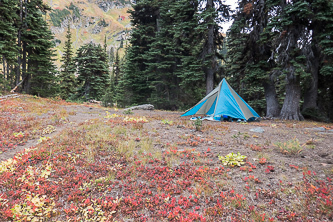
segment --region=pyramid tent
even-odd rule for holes
[[[214,119],[219,119],[219,117],[226,116],[237,119],[248,120],[252,118],[259,117],[259,116],[230,86],[224,78],[216,88],[200,101],[193,107],[184,113],[182,116],[186,116],[200,114],[204,114],[209,115],[214,117]]]

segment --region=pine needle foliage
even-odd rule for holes
[[[109,85],[110,81],[109,77],[107,61],[107,56],[104,50],[100,45],[96,45],[93,43],[89,43],[80,47],[77,53],[75,60],[77,64],[78,78],[77,78],[79,86],[78,90],[75,96],[77,98],[86,101],[91,99],[100,100],[105,93],[105,91]]]
[[[75,76],[76,68],[75,62],[73,58],[73,53],[71,35],[70,25],[68,25],[67,33],[66,36],[66,40],[64,49],[64,53],[62,57],[61,62],[63,62],[61,69],[62,69],[59,76],[60,84],[60,97],[65,100],[69,98],[71,95],[75,93],[76,85],[76,80]]]

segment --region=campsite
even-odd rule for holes
[[[332,193],[333,157],[332,153],[333,135],[333,125],[318,122],[302,121],[263,120],[255,122],[191,121],[189,117],[179,117],[184,113],[158,110],[128,110],[113,108],[104,108],[94,104],[83,104],[69,103],[59,99],[44,99],[36,96],[21,95],[0,101],[0,125],[2,134],[0,138],[1,159],[0,170],[0,221],[7,221],[331,221],[333,217]],[[234,158],[222,159],[231,153],[235,154]]]
[[[333,221],[333,4],[332,0],[100,0],[0,0],[0,222],[167,222],[236,222],[241,221],[260,222],[320,222]]]

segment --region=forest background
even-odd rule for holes
[[[252,0],[241,0],[237,2],[238,8],[234,11],[222,0],[181,0],[95,1],[73,1],[53,9],[41,0],[0,0],[0,69],[0,89],[3,94],[16,87],[16,91],[45,97],[60,97],[66,100],[78,101],[101,100],[105,106],[116,104],[121,107],[151,102],[157,109],[176,110],[184,110],[192,106],[201,98],[208,93],[225,77],[230,84],[261,116],[276,117],[283,119],[303,120],[304,117],[322,121],[332,121],[333,117],[333,38],[333,0]],[[222,25],[230,20],[234,20],[229,30],[223,30]],[[62,40],[54,37],[62,28],[66,34]],[[97,9],[102,11],[93,17],[88,13],[96,13]],[[61,54],[55,50],[62,46]]]

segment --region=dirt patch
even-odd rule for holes
[[[99,118],[106,113],[102,108],[96,108],[95,106],[83,105],[65,105],[57,107],[60,109],[64,109],[71,114],[66,117],[64,121],[56,120],[58,121],[48,121],[45,125],[51,125],[55,127],[55,131],[44,136],[50,137],[50,139],[57,136],[61,134],[64,129],[73,128],[77,127],[81,123],[82,123],[91,119]],[[18,145],[14,148],[0,154],[0,161],[6,160],[14,157],[16,153],[21,152],[26,149],[32,147],[37,146],[39,137],[38,138],[30,139],[23,145]],[[51,111],[43,115],[37,117],[42,119],[47,116],[51,116],[55,113]]]
[[[328,173],[332,173],[333,165],[333,134],[332,125],[326,125],[327,129],[318,129],[324,124],[316,122],[295,122],[275,120],[264,120],[260,122],[245,123],[229,122],[216,122],[204,120],[202,123],[202,131],[196,131],[192,121],[187,117],[180,117],[181,113],[177,112],[157,111],[133,110],[133,114],[128,116],[144,116],[152,121],[144,124],[144,128],[154,140],[155,147],[162,151],[166,151],[165,144],[170,144],[177,147],[180,150],[193,149],[197,152],[204,152],[211,149],[213,163],[217,166],[221,165],[221,161],[217,156],[224,156],[232,152],[241,154],[247,156],[247,161],[255,164],[261,170],[252,173],[256,176],[262,176],[268,164],[275,166],[274,171],[269,173],[263,180],[264,188],[272,187],[272,184],[277,184],[281,178],[291,181],[296,181],[302,178],[302,172],[297,172],[292,166],[296,166],[299,168],[305,168],[318,173],[320,177],[324,178],[328,176]],[[60,106],[70,113],[74,114],[66,117],[66,123],[55,125],[56,131],[46,136],[52,138],[61,134],[64,129],[74,128],[92,119],[103,119],[107,111],[111,114],[123,115],[123,109],[118,110],[102,108],[95,106],[71,105],[73,106]],[[25,145],[17,147],[4,153],[0,154],[0,161],[5,160],[9,158],[13,158],[16,153],[36,145],[39,139],[28,140]],[[299,147],[300,150],[295,153],[284,152],[278,145],[279,143],[283,147],[291,149]],[[161,119],[173,121],[173,124],[161,124]],[[266,158],[266,164],[258,164],[259,158]],[[198,140],[198,145],[186,143],[188,140],[196,142]],[[235,184],[242,179],[237,175],[235,179]],[[254,132],[256,129],[263,132]]]

